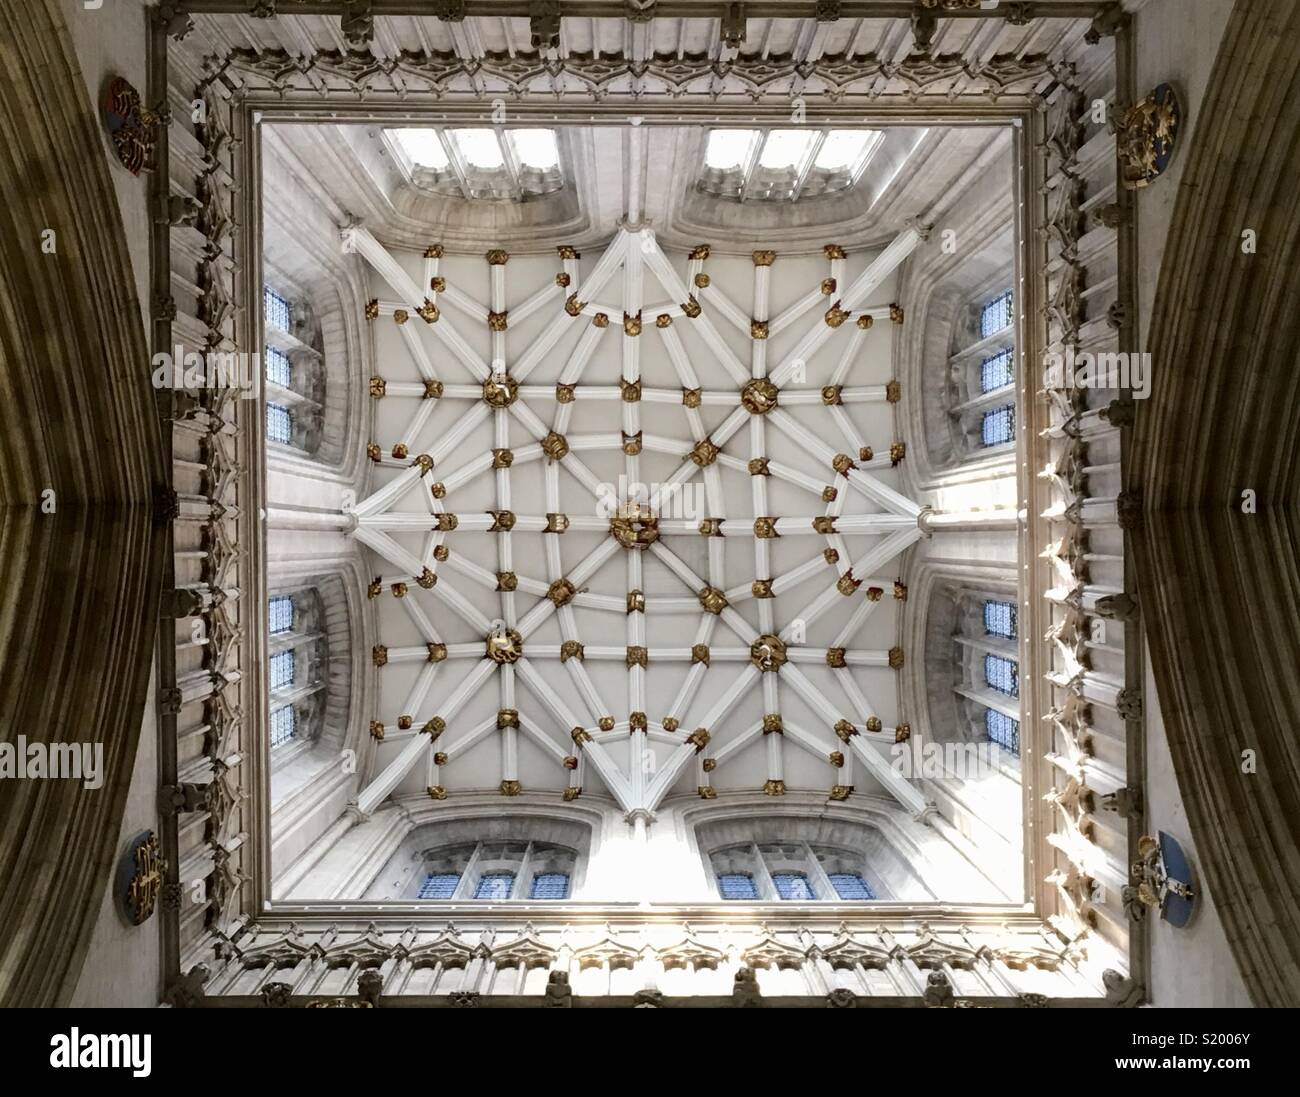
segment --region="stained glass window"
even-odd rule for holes
[[[552,872],[538,874],[533,877],[530,895],[531,899],[567,899],[569,890],[569,877],[568,873]]]
[[[983,415],[981,426],[981,441],[984,446],[998,445],[1012,441],[1015,437],[1015,405],[1008,405],[988,412]]]
[[[1018,756],[1020,751],[1019,740],[1019,726],[1017,721],[1000,712],[988,708],[985,713],[985,728],[988,739],[1010,753]]]
[[[296,722],[295,711],[292,705],[286,705],[272,711],[270,715],[270,744],[272,748],[287,742],[294,737],[296,729]]]
[[[432,873],[427,875],[418,894],[419,899],[448,899],[453,898],[461,876],[457,873]]]
[[[277,596],[269,599],[268,606],[269,630],[271,634],[276,634],[291,631],[293,624],[293,602],[291,598],[286,596]]]
[[[268,440],[279,443],[288,444],[292,435],[292,416],[288,408],[278,404],[268,403],[266,407],[267,421],[267,436]]]
[[[986,655],[984,659],[984,671],[986,683],[993,689],[1008,696],[1017,697],[1019,693],[1018,680],[1018,664],[1014,661],[999,655]]]
[[[779,896],[783,900],[809,900],[817,898],[805,874],[800,872],[779,872],[771,874]]]
[[[1013,602],[985,601],[983,609],[984,626],[986,634],[1008,639],[1017,639],[1017,607]]]
[[[723,873],[718,876],[719,889],[723,900],[746,900],[758,898],[758,892],[752,875],[748,873]]]
[[[980,319],[981,338],[986,338],[1006,328],[1012,323],[1013,315],[1013,300],[1011,291],[1007,290],[984,305],[981,310]]]
[[[269,326],[283,331],[288,332],[290,327],[290,306],[287,300],[268,287],[264,289],[265,322]]]
[[[283,387],[289,387],[291,378],[291,362],[286,354],[275,348],[267,348],[266,355],[266,375],[268,380]]]
[[[873,894],[861,875],[857,873],[829,873],[828,877],[839,898],[845,900],[869,900],[875,898]]]
[[[981,365],[980,386],[981,393],[987,393],[1010,385],[1014,379],[1013,364],[1013,354],[1011,350],[1004,350],[983,360]]]
[[[479,880],[474,895],[475,899],[505,900],[510,898],[516,874],[512,872],[490,872],[482,875]]]

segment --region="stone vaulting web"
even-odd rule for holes
[[[803,750],[838,769],[847,754],[910,809],[920,807],[920,795],[890,768],[882,746],[910,733],[906,725],[884,728],[854,668],[901,665],[902,653],[853,646],[883,597],[906,598],[886,566],[920,537],[918,505],[883,483],[875,471],[898,463],[902,445],[875,454],[849,414],[854,405],[898,400],[898,384],[853,387],[849,373],[874,322],[903,320],[896,306],[867,309],[863,303],[918,243],[920,234],[908,228],[848,284],[843,249],[826,246],[827,277],[777,316],[768,316],[774,252],[754,251],[751,315],[705,273],[709,247],[693,250],[684,281],[648,229],[619,231],[581,285],[577,252],[560,247],[561,272],[507,313],[505,251],[488,251],[490,300],[483,304],[440,275],[441,246],[424,253],[427,293],[363,227],[344,231],[344,249],[360,253],[401,299],[369,302],[367,318],[393,317],[421,375],[419,384],[371,379],[371,396],[411,401],[412,419],[392,449],[371,443],[370,458],[400,472],[353,508],[354,535],[392,569],[372,582],[369,596],[397,595],[423,640],[423,647],[376,647],[375,663],[425,663],[398,722],[403,746],[361,792],[359,807],[372,811],[432,751],[430,796],[449,794],[441,772],[459,755],[489,735],[503,736],[501,792],[519,793],[518,740],[526,735],[567,774],[566,800],[578,797],[589,765],[627,813],[650,812],[693,765],[700,795],[711,798],[714,769],[752,749],[765,752],[766,793],[784,793],[784,750]],[[677,469],[636,498],[609,498],[586,455],[621,453],[627,485],[643,482],[642,454],[668,454]],[[646,338],[661,339],[681,387],[643,385],[640,351]],[[853,602],[847,622],[829,647],[806,644],[806,628],[847,599]],[[582,331],[554,386],[529,382],[565,332]],[[543,534],[545,574],[515,568],[512,537]],[[642,403],[680,408],[679,431],[671,438],[644,429]],[[586,664],[597,660],[625,667],[624,697],[601,695]],[[647,644],[647,597],[656,611],[676,613],[672,645]],[[456,495],[484,477],[496,488],[494,510],[460,510]],[[512,494],[513,475],[534,461],[543,466],[544,500]],[[455,424],[416,453],[434,404],[457,403]],[[423,320],[460,376],[439,377],[412,318]],[[724,497],[721,469],[749,476],[753,510],[736,514],[734,492]],[[768,481],[792,484],[806,504],[794,513],[771,513]],[[661,564],[680,586],[676,598],[646,594],[646,562]],[[536,339],[508,347],[505,332],[539,309],[550,319]],[[808,544],[801,564],[774,572],[771,549],[778,538]],[[730,540],[752,543],[752,565],[743,580],[724,574]],[[492,358],[485,360],[456,329],[463,317],[489,327]],[[816,477],[773,456],[773,434],[825,470]],[[471,699],[494,687],[500,700],[494,717],[469,721],[461,714]],[[593,645],[593,623],[625,617],[625,645]],[[679,492],[702,482],[707,515],[681,517]],[[499,594],[495,621],[463,593],[468,582]],[[572,429],[577,406],[596,408],[609,428],[591,433]],[[769,336],[804,327],[792,351],[769,363]],[[595,548],[580,557],[565,551],[565,533],[601,534]],[[825,346],[839,357],[829,376],[812,377],[806,363]],[[718,324],[738,327],[752,349],[746,364],[723,338]],[[436,622],[457,619],[479,640],[448,644]],[[608,572],[621,573],[624,596],[594,593],[592,581]],[[655,681],[655,669],[667,663],[689,668],[675,689]],[[621,354],[595,359],[596,346],[621,323]],[[761,693],[762,719],[736,719],[737,701]],[[688,565],[680,545],[707,542],[707,568]],[[793,694],[813,717],[795,722],[781,707]],[[477,426],[491,423],[491,449],[466,443]],[[538,629],[557,619],[561,643],[543,643]],[[679,333],[684,324],[707,349],[693,355]],[[791,407],[825,419],[814,430],[790,413]],[[703,408],[724,409],[721,424],[707,430]],[[668,749],[656,765],[645,763],[651,741]],[[712,703],[685,727],[696,696]],[[757,628],[736,608],[755,602]],[[415,492],[423,502],[416,511],[399,509]],[[831,797],[845,798],[850,786],[835,783]],[[814,677],[829,673],[837,689]]]

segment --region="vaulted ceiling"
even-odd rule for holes
[[[908,804],[916,795],[888,769],[887,748],[896,739],[900,553],[919,537],[918,506],[897,492],[891,346],[893,274],[921,238],[910,229],[881,252],[782,258],[772,250],[734,257],[664,252],[650,230],[620,231],[595,255],[563,248],[551,258],[390,251],[359,227],[344,238],[374,269],[376,360],[373,493],[355,506],[356,538],[371,551],[380,607],[382,739],[362,801],[429,788],[555,789],[611,794],[626,811],[651,811],[666,794],[710,788],[889,788]]]

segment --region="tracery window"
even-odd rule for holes
[[[989,298],[987,291],[969,299],[954,321],[949,368],[951,405],[949,411],[953,426],[955,451],[964,459],[983,455],[990,448],[1007,446],[1015,440],[1016,413],[1015,394],[1015,333],[1011,290],[1004,290]]]
[[[954,635],[954,657],[958,670],[954,687],[968,740],[993,742],[1009,755],[1019,755],[1019,723],[1018,616],[1016,602],[989,594],[965,590],[957,594],[956,629]]]
[[[391,128],[384,131],[385,145],[409,181],[420,189],[466,199],[527,200],[559,191],[565,183],[556,131],[543,128],[500,129],[484,128]]]
[[[277,594],[268,598],[268,681],[270,720],[270,744],[273,749],[294,742],[309,744],[319,734],[324,708],[324,670],[327,664],[328,643],[324,631],[320,598],[313,588],[290,594]]]
[[[877,897],[866,879],[862,855],[851,851],[813,845],[802,841],[749,843],[724,847],[710,852],[709,859],[719,895],[723,900],[809,901],[866,901]]]
[[[310,302],[281,286],[277,289],[268,284],[264,288],[264,369],[266,396],[266,436],[269,442],[291,447],[312,454],[320,445],[324,402],[325,375],[321,336]]]
[[[718,197],[749,201],[795,201],[843,191],[857,183],[884,137],[882,130],[813,129],[802,127],[785,129],[714,129],[707,136],[704,165],[697,184],[701,191]]]
[[[414,898],[498,901],[521,900],[562,900],[568,898],[578,855],[572,848],[544,842],[498,840],[466,843],[429,850],[420,855],[422,868]]]

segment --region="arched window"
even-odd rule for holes
[[[305,302],[269,285],[264,287],[266,420],[267,441],[312,453],[319,447],[324,383],[323,357],[318,345],[320,338],[310,308]]]
[[[427,850],[419,855],[423,871],[416,874],[416,891],[412,898],[499,901],[520,900],[561,900],[569,898],[572,875],[577,859],[576,851],[567,847],[532,841],[483,841]]]
[[[877,897],[863,875],[867,871],[862,853],[796,841],[734,845],[711,851],[709,859],[722,900],[811,901],[866,901]]]
[[[950,414],[954,426],[956,451],[967,457],[981,456],[985,451],[1013,444],[1016,434],[1015,377],[1015,333],[1012,294],[1009,288],[989,297],[986,293],[970,299],[954,323],[949,368],[952,388]]]
[[[278,594],[268,598],[268,679],[270,726],[270,745],[278,759],[290,744],[308,745],[318,734],[324,707],[325,675],[328,648],[319,596],[314,590],[305,590],[292,595]]]
[[[1019,708],[1018,619],[1016,603],[1004,598],[967,590],[958,592],[954,650],[958,676],[954,686],[958,701],[958,710],[965,722],[967,740],[988,740],[1015,757],[1019,752]]]
[[[802,127],[765,130],[751,129],[714,129],[708,133],[704,155],[704,165],[697,182],[698,190],[717,197],[748,201],[795,201],[843,191],[857,183],[885,136],[882,131],[865,129],[816,129]]]
[[[530,200],[562,189],[565,181],[556,132],[548,128],[522,128],[499,131],[485,128],[389,128],[382,134],[388,150],[411,184],[419,189],[466,199]]]

